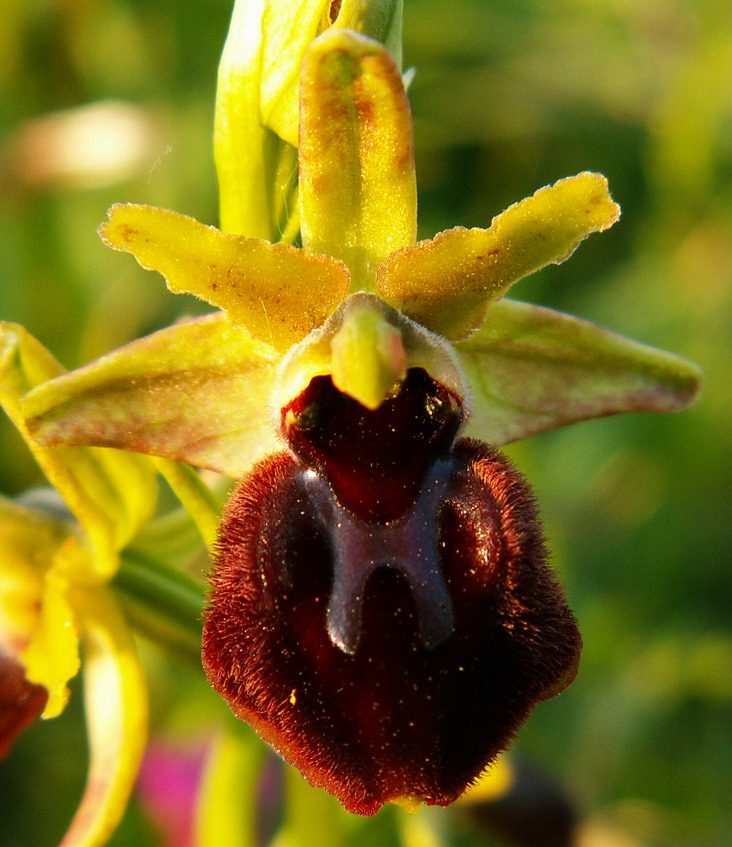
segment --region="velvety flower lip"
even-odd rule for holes
[[[373,814],[385,802],[409,798],[442,805],[453,801],[500,751],[537,701],[560,692],[575,675],[581,640],[558,586],[545,564],[539,525],[528,490],[507,461],[483,445],[463,440],[456,447],[446,498],[439,512],[441,565],[454,616],[453,633],[438,644],[427,642],[417,622],[420,601],[395,568],[379,568],[372,573],[364,596],[358,649],[345,651],[323,624],[330,600],[342,590],[331,541],[307,487],[307,473],[285,452],[263,461],[243,480],[229,504],[221,527],[219,552],[204,635],[204,660],[210,680],[239,714],[314,784],[333,792],[352,813]]]
[[[242,478],[220,524],[204,637],[204,662],[210,681],[232,707],[314,784],[328,789],[351,811],[371,815],[386,801],[452,802],[497,756],[537,702],[560,692],[575,677],[581,644],[576,624],[550,568],[533,497],[526,483],[496,448],[510,441],[588,418],[628,411],[669,411],[686,407],[699,392],[700,372],[679,358],[613,335],[578,319],[504,298],[512,284],[547,264],[564,261],[588,235],[612,226],[620,215],[602,175],[584,172],[549,185],[495,217],[487,229],[455,228],[418,243],[411,116],[398,67],[382,45],[345,29],[330,28],[305,50],[300,83],[298,186],[302,249],[273,243],[249,231],[229,206],[224,233],[176,213],[137,205],[115,205],[101,231],[104,241],[164,275],[171,290],[190,292],[223,311],[165,329],[26,393],[20,410],[38,444],[111,446],[173,458]],[[219,173],[236,171],[232,150],[219,156]],[[293,123],[281,113],[289,138]]]

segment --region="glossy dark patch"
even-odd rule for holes
[[[416,499],[424,483],[426,474],[436,458],[449,453],[462,419],[462,403],[456,395],[430,378],[422,368],[412,368],[396,393],[389,397],[375,410],[369,410],[334,387],[330,377],[318,377],[312,380],[308,388],[281,410],[282,429],[291,447],[305,465],[316,470],[328,481],[340,503],[355,515],[365,521],[391,521],[403,515]]]
[[[459,401],[423,373],[411,371],[403,389],[372,413],[317,380],[283,412],[283,426],[298,457],[282,452],[265,459],[237,486],[222,521],[204,632],[204,663],[211,682],[233,708],[313,783],[331,792],[352,812],[372,815],[385,801],[412,796],[434,805],[451,803],[503,748],[536,702],[560,692],[575,676],[581,643],[576,625],[546,560],[540,525],[529,488],[505,458],[484,444],[463,440],[451,446],[460,418]],[[429,413],[434,399],[443,411]]]

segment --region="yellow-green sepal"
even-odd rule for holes
[[[494,219],[489,229],[454,228],[392,255],[378,268],[377,293],[412,318],[451,340],[462,339],[481,326],[490,303],[500,298],[516,281],[548,264],[564,262],[589,234],[607,229],[618,219],[620,210],[610,197],[605,177],[597,173],[584,172],[538,190],[534,195],[513,205]]]
[[[117,604],[105,586],[72,588],[71,601],[77,614],[85,645],[84,678],[84,694],[90,762],[86,785],[80,805],[59,847],[102,847],[108,840],[125,812],[137,775],[147,739],[147,697],[145,680],[131,632]]]
[[[44,588],[44,579],[56,553],[68,536],[68,530],[57,518],[19,504],[0,495],[0,651],[15,657],[26,648],[37,624],[39,607]]]
[[[68,699],[68,682],[79,670],[79,635],[77,621],[68,597],[70,574],[89,570],[88,563],[73,560],[91,556],[90,550],[82,546],[58,517],[25,507],[0,497],[0,655],[6,655],[19,663],[28,682],[42,686],[48,695],[42,717],[51,718],[61,713]]]
[[[78,622],[69,599],[70,583],[68,574],[83,570],[75,560],[90,556],[89,551],[79,546],[76,538],[70,538],[55,552],[50,568],[44,573],[43,586],[39,601],[38,612],[29,643],[19,658],[25,669],[27,680],[43,686],[48,690],[48,700],[43,713],[44,718],[57,717],[63,710],[69,698],[68,682],[77,674],[80,666]]]
[[[390,254],[416,241],[416,191],[410,110],[398,68],[386,49],[379,43],[347,30],[332,28],[323,34],[308,49],[302,66],[300,110],[300,147],[299,151],[301,223],[303,243],[308,251],[332,255],[346,263],[352,275],[351,291],[373,290],[377,266]]]
[[[345,265],[329,256],[314,255],[288,245],[270,243],[264,240],[229,235],[176,212],[135,204],[117,204],[109,210],[109,220],[99,229],[103,239],[110,247],[133,254],[143,268],[159,271],[166,279],[169,289],[175,293],[190,293],[225,311],[232,325],[246,329],[253,337],[282,351],[298,341],[330,315],[348,291],[349,279]]]
[[[622,337],[573,316],[509,299],[504,299],[490,306],[484,326],[469,338],[455,345],[472,396],[472,413],[467,425],[466,434],[498,446],[580,421],[625,412],[669,412],[681,410],[691,405],[699,394],[702,378],[699,369],[685,359]]]
[[[184,462],[238,477],[260,458],[279,447],[267,403],[272,392],[280,356],[273,347],[251,337],[246,331],[231,326],[220,311],[207,316],[174,325],[134,342],[86,366],[38,387],[23,399],[23,410],[34,439],[45,445],[96,445],[140,452]]]

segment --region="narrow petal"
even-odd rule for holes
[[[344,260],[353,275],[352,290],[373,289],[376,268],[389,254],[416,241],[416,187],[413,156],[411,114],[399,71],[383,45],[346,30],[331,29],[318,38],[306,53],[301,80],[300,169],[301,224],[304,247],[315,253],[325,253]]]
[[[456,345],[472,395],[472,413],[466,433],[497,446],[586,419],[630,411],[667,412],[680,410],[692,404],[700,389],[702,375],[694,365],[681,358],[618,336],[585,321],[554,311],[506,299],[492,305],[483,329]]]
[[[23,436],[43,471],[87,532],[96,554],[86,560],[90,570],[83,577],[87,579],[106,578],[117,568],[117,552],[149,517],[154,508],[156,495],[155,472],[151,462],[141,457],[83,448],[49,449],[38,444],[28,430],[21,399],[26,392],[64,373],[63,367],[20,325],[0,322],[0,403]]]
[[[284,244],[274,244],[258,239],[229,235],[178,213],[148,206],[117,204],[109,210],[109,220],[99,229],[103,240],[113,248],[133,254],[142,267],[161,272],[174,293],[189,293],[225,310],[232,325],[247,329],[254,337],[283,351],[324,321],[346,295],[349,284],[346,268],[330,256],[317,256]]]
[[[482,324],[488,304],[504,295],[513,283],[548,264],[564,262],[589,234],[607,229],[619,218],[619,208],[609,196],[606,179],[600,174],[586,172],[538,190],[533,196],[515,204],[494,219],[489,229],[451,229],[389,257],[379,269],[377,280],[378,293],[395,306],[433,331],[453,340],[463,338]]]
[[[147,703],[144,679],[130,631],[117,606],[105,588],[75,589],[73,600],[84,630],[85,657],[84,668],[85,687],[84,691],[90,752],[90,767],[82,801],[60,847],[100,847],[106,843],[122,816],[133,788],[146,742],[147,728]]]
[[[136,451],[178,460],[238,477],[256,460],[278,447],[268,407],[279,356],[274,349],[229,324],[221,312],[206,317],[174,325],[128,345],[80,369],[40,386],[24,399],[23,409],[34,437],[44,445],[89,444]]]

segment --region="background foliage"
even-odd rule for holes
[[[584,844],[607,847],[722,847],[732,842],[732,614],[731,540],[732,410],[728,360],[732,334],[732,15],[727,0],[450,0],[406,0],[404,64],[418,68],[410,90],[415,118],[422,237],[457,224],[484,226],[506,205],[563,176],[591,168],[605,173],[625,215],[613,230],[586,243],[570,262],[521,282],[514,296],[568,311],[638,339],[687,355],[706,370],[706,392],[697,407],[676,417],[631,416],[592,422],[532,439],[509,449],[539,493],[555,559],[581,623],[586,643],[580,678],[563,697],[540,706],[522,733],[515,750],[561,782],[582,811]],[[199,307],[166,294],[162,280],[102,246],[94,232],[112,201],[132,201],[167,206],[214,224],[217,204],[210,138],[216,66],[230,15],[229,0],[4,0],[0,38],[0,317],[23,323],[70,368]],[[28,733],[0,769],[0,846],[49,847],[58,840],[84,782],[83,730],[77,696],[67,714]],[[205,714],[222,712],[190,669],[170,664],[152,647],[154,726],[169,736],[196,741]],[[37,122],[50,113],[108,100],[125,104],[120,126],[100,146],[113,159],[90,173],[94,156],[74,142],[75,168],[62,169],[53,125]],[[39,482],[38,471],[5,420],[0,427],[0,490],[12,496]],[[113,845],[162,843],[143,810],[135,803]],[[390,843],[387,823],[373,831],[371,843]],[[458,843],[494,844],[473,832]]]

